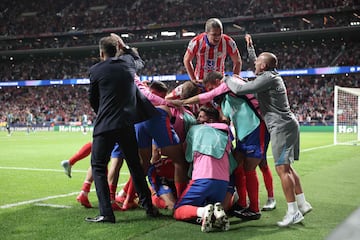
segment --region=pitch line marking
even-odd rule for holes
[[[39,171],[56,172],[64,172],[64,170],[52,169],[33,168],[16,167],[4,167],[0,166],[0,169],[11,170],[18,170],[35,171]],[[73,169],[70,171],[75,172],[85,173],[88,171],[86,170],[73,170]]]
[[[36,206],[48,207],[57,208],[73,208],[70,206],[64,205],[52,204],[38,203],[33,204]]]
[[[64,194],[60,195],[50,196],[38,199],[36,199],[25,201],[15,203],[11,204],[8,204],[0,206],[1,209],[3,209],[15,207],[22,205],[30,204],[34,203],[48,200],[58,198],[66,197],[78,194],[78,192],[71,192],[73,193]]]
[[[11,170],[17,170],[34,171],[39,171],[56,172],[64,172],[64,170],[54,169],[48,169],[36,168],[32,168],[16,167],[4,167],[0,166],[0,169]],[[72,168],[71,172],[87,173],[88,170],[73,170]],[[121,172],[121,174],[130,174],[127,172]]]
[[[0,206],[0,209],[5,209],[19,206],[28,204],[32,204],[35,203],[35,205],[40,205],[36,203],[52,199],[67,197],[79,194],[79,192],[73,192],[71,193],[58,195],[50,196],[42,198],[25,201],[15,203],[11,204],[8,204]],[[118,187],[122,187],[127,183],[123,183],[119,185],[118,186]],[[91,189],[90,192],[94,192],[95,190],[96,189]],[[46,204],[48,205],[55,205],[53,204]],[[42,204],[43,207],[45,204]]]
[[[334,144],[329,144],[331,145],[325,145],[317,147],[309,148],[302,150],[300,150],[300,154],[302,152],[307,152],[320,149],[327,148],[335,146]],[[271,155],[269,156],[266,157],[268,158],[273,158],[273,156]]]
[[[0,206],[1,209],[3,209],[15,207],[22,205],[30,204],[42,201],[59,198],[66,197],[78,194],[78,192],[74,192],[66,194],[51,196],[43,198],[26,201],[10,204],[8,204]],[[0,167],[0,169],[6,169],[23,170],[27,170],[44,171],[48,171],[63,172],[63,170],[48,169],[22,168],[4,167]],[[300,152],[306,152],[335,146],[334,144],[330,145],[326,145],[312,148],[305,149]],[[88,171],[84,171],[78,170],[77,171],[82,172],[86,172]],[[119,186],[121,186],[125,185],[125,183],[124,183]],[[272,158],[274,156],[269,156],[269,158]],[[94,191],[94,188],[93,190],[90,191]],[[71,170],[74,171],[76,170]]]

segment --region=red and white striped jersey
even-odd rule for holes
[[[187,49],[188,53],[196,56],[195,76],[198,80],[204,78],[205,73],[213,71],[217,71],[223,74],[225,73],[225,60],[227,55],[233,55],[239,52],[235,41],[229,36],[225,34],[222,34],[221,39],[218,45],[214,46],[210,45],[207,38],[206,33],[204,32],[193,38],[189,43]]]

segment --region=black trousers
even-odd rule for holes
[[[138,152],[138,146],[135,133],[134,126],[129,126],[113,131],[100,134],[93,137],[92,151],[91,156],[91,162],[93,178],[95,183],[96,191],[99,203],[100,215],[107,216],[114,216],[114,214],[111,206],[109,189],[106,172],[108,163],[110,159],[111,153],[114,147],[115,143],[118,143],[124,155],[131,175],[133,179],[134,186],[138,194],[141,205],[146,209],[152,208],[151,194],[147,184],[144,172],[140,160]]]

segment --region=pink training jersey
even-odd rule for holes
[[[184,118],[184,114],[186,113],[190,115],[193,115],[193,113],[185,108],[183,107],[180,108],[172,107],[171,106],[170,110],[173,117],[175,117],[175,123],[172,124],[174,129],[177,134],[179,138],[181,143],[182,143],[185,141],[186,135],[185,123]],[[194,118],[195,120],[195,115]]]
[[[200,104],[204,104],[209,102],[217,96],[221,95],[221,94],[229,92],[231,93],[231,91],[228,87],[225,82],[222,82],[219,86],[215,88],[208,92],[203,93],[198,95],[199,101]],[[253,94],[246,94],[247,99],[249,100],[257,112],[261,115],[258,101]],[[238,78],[233,78],[236,79],[241,85],[245,83],[242,79]]]
[[[141,82],[141,81],[138,75],[135,75],[134,79],[134,83],[147,99],[155,106],[163,105],[167,105],[167,104],[166,100],[154,94],[150,91],[148,86]]]
[[[206,33],[202,33],[195,37],[190,41],[188,45],[187,50],[191,55],[195,55],[196,57],[195,77],[199,80],[199,79],[203,79],[205,74],[212,71],[217,71],[223,74],[225,73],[225,60],[228,55],[232,55],[238,52],[238,49],[236,43],[232,38],[223,33],[220,41],[218,45],[214,46],[210,45],[207,38]]]
[[[192,180],[201,179],[215,179],[220,180],[229,181],[229,170],[230,166],[229,161],[229,155],[231,151],[231,140],[229,136],[228,141],[226,147],[226,151],[221,159],[217,159],[209,155],[201,154],[197,152],[194,153],[193,169],[192,176]],[[227,131],[230,135],[230,130],[227,124],[221,123],[210,123],[206,124],[216,129],[221,129],[219,130]]]

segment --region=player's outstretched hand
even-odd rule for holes
[[[169,106],[180,107],[184,106],[183,105],[183,100],[177,99],[173,100],[166,100]]]
[[[252,38],[250,34],[246,34],[245,37],[246,43],[247,41],[247,46],[251,47],[253,45]]]

